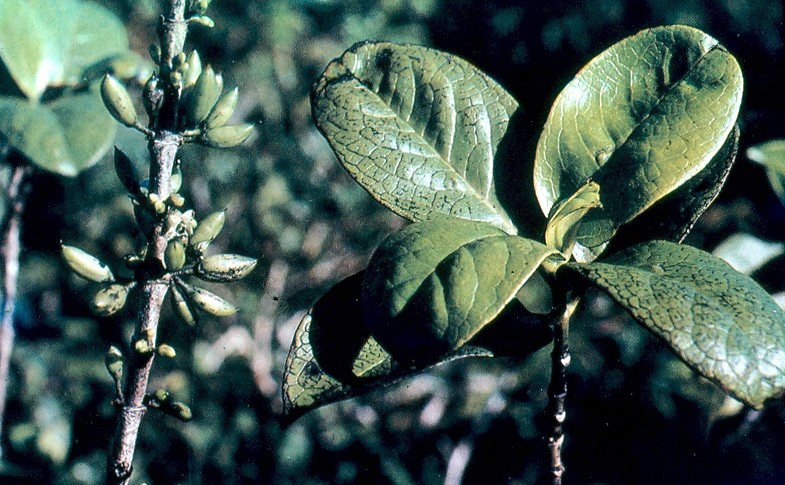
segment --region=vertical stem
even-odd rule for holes
[[[561,485],[565,469],[562,459],[562,449],[564,441],[563,425],[566,418],[565,402],[567,394],[567,378],[566,371],[570,361],[568,332],[570,320],[580,299],[568,293],[563,311],[554,322],[553,326],[554,336],[554,343],[552,354],[551,380],[549,386],[549,399],[548,410],[551,417],[551,434],[548,441],[551,461],[551,476],[553,485]]]
[[[161,308],[170,284],[163,274],[166,243],[164,216],[156,225],[148,241],[145,281],[142,282],[139,315],[131,346],[133,355],[126,359],[126,369],[123,375],[123,395],[118,397],[120,407],[112,446],[108,458],[107,483],[124,485],[129,483],[139,426],[146,411],[145,398],[156,345],[156,338]],[[172,169],[183,138],[177,132],[177,108],[180,92],[171,82],[172,60],[182,51],[187,31],[187,25],[184,18],[185,0],[170,0],[166,14],[162,16],[158,31],[162,49],[162,56],[159,76],[163,84],[164,98],[154,135],[150,137],[148,144],[150,156],[150,192],[158,194],[161,200],[167,200],[171,191],[170,182]],[[144,342],[147,352],[136,351],[138,342]]]
[[[2,435],[11,357],[14,344],[15,332],[13,326],[13,317],[17,292],[17,285],[21,247],[20,241],[21,229],[21,220],[29,187],[29,176],[31,169],[26,163],[14,165],[6,192],[7,212],[2,223],[2,243],[0,250],[2,257],[2,316],[0,320],[0,437]],[[0,457],[3,452],[0,448]]]

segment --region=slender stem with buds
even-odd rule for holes
[[[164,254],[167,244],[165,233],[165,220],[161,220],[155,226],[149,238],[146,264],[145,279],[142,283],[139,315],[131,346],[133,355],[126,360],[126,369],[124,373],[123,395],[118,397],[120,407],[113,444],[109,454],[107,483],[126,484],[130,478],[139,426],[146,411],[145,398],[156,345],[156,337],[161,308],[170,284],[163,274]],[[168,198],[171,191],[170,180],[177,153],[182,143],[182,137],[176,133],[179,91],[171,82],[170,77],[173,59],[182,52],[188,26],[184,20],[185,0],[171,0],[159,26],[159,34],[162,50],[159,76],[163,84],[164,98],[154,131],[148,142],[151,161],[149,189],[163,200]],[[134,351],[137,342],[144,342],[147,352]]]
[[[553,325],[554,337],[554,344],[552,352],[551,380],[549,386],[549,403],[548,408],[551,419],[551,434],[548,441],[551,460],[551,476],[553,485],[561,485],[565,468],[561,457],[564,440],[563,425],[566,418],[565,402],[567,394],[567,379],[566,370],[570,362],[568,339],[569,323],[580,298],[568,294],[562,311],[555,320]]]
[[[25,205],[29,186],[29,175],[31,170],[28,164],[14,164],[6,191],[7,212],[0,226],[2,232],[0,236],[1,240],[0,251],[2,258],[2,288],[0,292],[2,307],[2,317],[0,317],[0,433],[1,435],[7,396],[7,387],[9,376],[11,354],[13,349],[15,334],[13,326],[13,317],[17,291],[20,251],[21,220]]]

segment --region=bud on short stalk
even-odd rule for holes
[[[125,87],[115,78],[108,73],[104,78],[101,84],[101,95],[105,105],[109,112],[117,121],[126,126],[132,127],[137,124],[137,114],[129,94]]]
[[[100,290],[95,294],[91,304],[92,311],[97,315],[106,317],[115,314],[125,306],[129,292],[129,286],[120,284],[112,284]]]
[[[189,240],[189,244],[193,250],[202,253],[209,245],[220,233],[224,226],[225,220],[225,211],[217,211],[204,218],[197,226]]]
[[[219,254],[204,258],[196,267],[196,273],[198,277],[206,281],[221,282],[229,282],[241,279],[248,275],[257,266],[257,260],[253,258],[232,254]]]
[[[114,282],[114,275],[108,266],[97,258],[86,252],[78,248],[72,246],[62,245],[61,248],[62,255],[67,265],[75,272],[81,276],[91,281],[98,282]]]
[[[194,85],[190,90],[188,97],[186,108],[186,117],[190,124],[197,125],[203,122],[207,117],[216,103],[223,89],[223,79],[220,74],[216,74],[209,65],[203,69]]]
[[[248,139],[253,132],[254,126],[251,124],[242,124],[238,125],[228,125],[206,130],[198,140],[202,144],[215,148],[230,148],[238,146]]]

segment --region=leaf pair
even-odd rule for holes
[[[287,363],[284,393],[288,411],[299,411],[353,395],[470,348],[482,334],[494,334],[510,307],[517,307],[516,293],[535,294],[528,282],[542,267],[547,273],[586,278],[607,291],[643,324],[668,341],[685,361],[754,407],[785,389],[780,350],[785,348],[785,319],[763,289],[704,252],[663,241],[639,243],[659,237],[679,242],[720,190],[735,157],[739,133],[735,126],[743,84],[737,61],[711,37],[687,26],[648,29],[611,47],[589,63],[556,99],[537,146],[533,178],[539,209],[549,218],[543,244],[517,235],[536,232],[530,209],[510,214],[495,189],[511,165],[509,143],[524,136],[511,121],[521,111],[506,91],[472,65],[448,54],[421,47],[383,43],[358,44],[329,65],[313,90],[313,117],[349,173],[381,203],[415,223],[386,239],[375,254],[361,284],[357,277],[336,287],[351,286],[351,298],[340,300],[352,311],[346,320],[334,316],[333,291],[324,297],[301,323]],[[592,264],[607,248],[628,250]],[[366,376],[367,352],[376,356],[371,379]],[[519,332],[510,338],[527,341],[527,333]],[[709,344],[717,335],[731,340]],[[578,262],[564,265],[571,252]],[[336,342],[355,336],[346,347]],[[540,319],[522,309],[523,318]],[[727,285],[742,289],[737,295]]]
[[[121,23],[112,13],[96,4],[74,0],[46,1],[0,0],[0,58],[17,88],[26,98],[17,96],[9,88],[0,91],[0,133],[11,146],[41,168],[63,175],[72,176],[95,163],[110,146],[116,128],[95,91],[89,89],[73,92],[68,91],[52,102],[40,103],[46,89],[54,87],[84,87],[98,64],[129,54],[127,34]]]

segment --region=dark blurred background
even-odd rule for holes
[[[678,23],[698,27],[718,39],[739,59],[746,79],[740,156],[718,201],[706,212],[686,242],[710,251],[733,235],[749,234],[779,247],[785,239],[785,209],[770,186],[764,169],[744,158],[746,147],[774,138],[785,138],[782,2],[715,0],[560,1],[543,2],[468,0],[215,0],[211,8],[215,29],[195,29],[191,40],[206,62],[223,71],[227,86],[240,85],[239,118],[258,123],[258,133],[241,149],[219,151],[189,146],[183,153],[186,198],[200,216],[227,207],[227,227],[213,249],[261,257],[260,266],[248,280],[220,288],[243,309],[236,318],[221,321],[205,318],[194,332],[165,311],[161,339],[179,350],[175,360],[157,359],[152,387],[165,387],[193,408],[195,419],[185,424],[151,411],[142,425],[134,482],[155,484],[268,483],[293,484],[474,484],[536,483],[548,470],[543,411],[547,400],[548,348],[522,362],[466,359],[414,377],[392,388],[311,412],[287,427],[281,425],[280,381],[287,349],[303,312],[331,285],[363,268],[379,240],[404,223],[374,201],[344,173],[310,119],[309,88],[328,62],[360,39],[390,40],[428,45],[463,56],[492,75],[520,101],[532,146],[555,96],[582,65],[611,44],[646,27]],[[107,159],[73,180],[37,174],[25,221],[18,332],[3,445],[2,483],[101,484],[107,443],[113,427],[112,383],[102,364],[107,346],[125,340],[132,326],[132,312],[104,321],[90,316],[88,304],[93,287],[64,270],[56,253],[60,239],[117,263],[134,245],[132,209]],[[567,484],[785,484],[785,404],[781,399],[759,412],[747,410],[697,375],[602,295],[594,292],[573,329],[566,448]],[[135,51],[145,53],[152,42],[158,7],[154,0],[102,1],[127,23]],[[778,256],[753,274],[772,294],[785,291],[785,258]],[[116,142],[137,161],[144,161],[145,141],[124,130]]]

